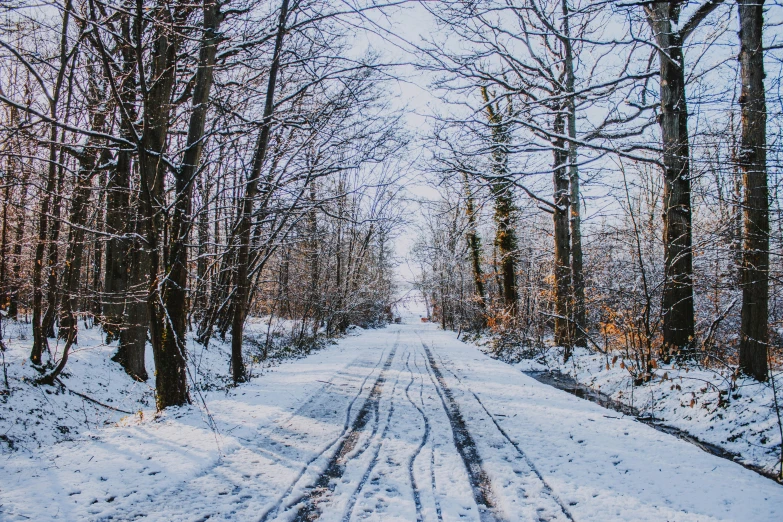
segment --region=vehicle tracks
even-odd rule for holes
[[[343,518],[343,522],[348,522],[353,512],[356,502],[370,475],[377,465],[379,455],[390,426],[391,417],[394,413],[394,393],[399,382],[399,371],[391,394],[389,412],[386,417],[385,425],[370,463],[362,477],[356,489],[349,499],[349,503]],[[376,419],[376,426],[379,416],[379,401],[375,403]],[[376,433],[377,429],[368,439],[365,447],[369,447]],[[355,455],[350,458],[355,460],[360,455]],[[410,355],[408,352],[408,359]]]
[[[414,475],[414,465],[417,458],[428,441],[430,432],[430,425],[429,420],[423,410],[410,396],[410,386],[414,383],[415,379],[413,371],[410,367],[410,355],[406,361],[406,367],[411,375],[411,380],[405,389],[405,394],[409,401],[420,414],[424,423],[424,434],[420,443],[409,459],[408,468],[415,504],[417,517],[417,522],[422,522],[423,520],[421,497]],[[423,406],[423,376],[419,375],[422,381],[420,385],[420,394],[419,398]],[[414,355],[414,365],[419,369]],[[435,491],[433,482],[433,497]]]
[[[255,436],[251,439],[239,439],[246,442],[246,446],[231,449],[214,464],[200,471],[189,480],[166,488],[164,495],[170,499],[167,509],[176,512],[187,511],[192,503],[192,498],[201,495],[200,491],[192,489],[190,484],[217,474],[219,470],[232,466],[231,462],[241,450],[249,450],[258,455],[262,455],[277,464],[286,459],[285,453],[289,448],[285,447],[286,435],[281,435],[294,418],[305,416],[312,416],[313,412],[324,408],[317,403],[327,394],[327,390],[342,376],[350,381],[352,371],[359,367],[370,368],[348,404],[342,434],[348,428],[351,414],[356,402],[364,392],[368,380],[372,377],[383,362],[387,351],[383,350],[378,360],[367,360],[366,355],[359,355],[345,367],[338,371],[312,394],[292,412],[282,412],[267,425],[258,427]],[[272,511],[277,511],[280,504],[293,489],[312,463],[338,441],[341,435],[324,447],[317,455],[307,461],[295,479],[270,510],[264,514],[262,520],[266,520]],[[146,516],[146,512],[155,511],[151,497],[129,506],[123,519],[134,519]],[[217,514],[209,512],[202,512],[200,520],[212,519]],[[237,503],[237,510],[249,497],[240,497]],[[242,489],[242,484],[235,483],[231,492]]]
[[[521,448],[519,444],[510,437],[497,420],[489,411],[476,393],[470,387],[463,383],[462,379],[444,363],[442,357],[438,354],[441,364],[474,398],[499,432],[507,442],[511,444],[537,478],[543,485],[545,494],[549,496],[557,505],[568,520],[574,522],[574,518],[568,509],[554,492],[535,465]],[[549,520],[541,517],[538,520],[543,522]]]
[[[390,369],[398,351],[398,340],[392,347],[370,391],[352,422],[351,411],[375,369],[367,376],[349,407],[342,433],[322,452],[311,459],[274,507],[264,514],[260,522],[280,517],[299,522],[315,521],[319,518],[349,468],[353,470],[349,476],[356,476],[356,466],[350,466],[373,447],[372,454],[353,491],[346,496],[341,522],[349,522],[352,518],[360,497],[375,469],[384,446],[394,421],[396,393],[403,372],[407,371],[409,378],[403,389],[407,400],[413,408],[405,410],[419,417],[424,426],[414,450],[401,465],[406,466],[417,522],[425,522],[425,513],[421,487],[416,478],[416,463],[429,443],[433,445],[429,460],[429,476],[437,521],[442,522],[443,518],[436,481],[436,457],[432,431],[434,427],[425,406],[424,391],[425,371],[437,396],[436,401],[445,414],[443,427],[450,432],[453,445],[465,468],[480,522],[504,522],[510,519],[499,503],[498,491],[505,491],[506,485],[496,492],[478,448],[477,441],[469,429],[465,412],[458,403],[459,394],[470,393],[491,422],[512,454],[516,453],[522,467],[530,468],[528,473],[514,469],[517,475],[529,473],[530,478],[541,485],[532,487],[544,501],[533,501],[534,518],[541,522],[567,519],[573,522],[573,517],[517,442],[513,440],[480,399],[444,361],[440,354],[436,354],[422,339],[422,367],[418,360],[419,351],[410,346],[404,349],[404,363],[400,363],[393,387],[384,392]],[[311,465],[334,449],[323,472],[294,499],[287,501]],[[445,377],[444,372],[450,373],[459,384],[457,390],[450,387]],[[390,399],[382,420],[380,404],[385,396]],[[530,485],[529,478],[516,485],[525,492]],[[418,402],[414,392],[418,377],[419,383]],[[433,507],[427,493],[427,506]]]
[[[384,380],[385,371],[389,368],[397,350],[398,343],[396,340],[370,392],[352,425],[350,419],[354,405],[364,391],[366,383],[383,360],[383,354],[374,368],[365,377],[358,391],[351,401],[347,409],[344,424],[341,433],[319,452],[304,464],[299,473],[282,495],[279,496],[277,502],[262,515],[258,522],[265,522],[274,518],[281,510],[286,511],[303,500],[301,496],[294,500],[286,503],[285,499],[290,496],[305,474],[315,462],[324,456],[332,448],[339,443],[335,456],[349,451],[342,451],[352,442],[351,449],[356,445],[356,440],[348,441],[356,433],[355,429],[358,423],[362,423],[362,428],[368,421],[369,408],[374,407],[371,398],[381,382],[381,387]],[[327,467],[327,472],[335,457],[333,457]],[[306,405],[296,411],[301,411]],[[321,390],[325,389],[327,384]]]
[[[320,474],[313,485],[309,487],[306,493],[287,506],[286,510],[303,502],[293,520],[300,522],[315,520],[318,516],[318,502],[329,490],[330,482],[335,479],[339,479],[344,473],[348,455],[355,449],[361,433],[367,424],[371,415],[375,411],[386,380],[386,373],[391,365],[397,350],[397,344],[395,343],[371,391],[347,433],[342,439],[336,451],[331,458],[324,472]],[[269,516],[265,516],[261,521],[269,520]]]
[[[435,389],[441,401],[450,423],[456,448],[461,457],[468,475],[475,502],[478,507],[481,522],[492,522],[505,520],[495,505],[491,482],[484,468],[474,440],[468,429],[463,416],[455,399],[452,391],[447,384],[430,350],[422,340],[422,346],[426,354],[429,366],[438,384]]]

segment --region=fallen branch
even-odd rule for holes
[[[66,387],[64,383],[58,378],[56,378],[57,382],[70,393],[90,402],[105,408],[122,413],[132,415],[135,413],[129,411],[123,410],[100,402],[84,394],[77,392]]]

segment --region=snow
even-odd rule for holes
[[[641,415],[684,431],[702,441],[716,445],[739,456],[742,462],[764,470],[773,476],[779,469],[781,454],[781,437],[774,405],[774,395],[770,383],[760,383],[754,379],[742,377],[732,378],[733,372],[730,368],[722,370],[690,366],[662,365],[654,371],[654,379],[642,386],[635,386],[621,356],[613,362],[614,357],[596,353],[585,349],[576,349],[572,358],[566,363],[562,363],[562,352],[557,349],[542,351],[536,358],[520,361],[517,366],[521,370],[556,370],[572,376],[578,382],[603,393],[613,399],[636,408]],[[779,387],[783,382],[778,375],[778,402],[783,403],[783,394]]]
[[[26,454],[56,443],[84,437],[84,427],[95,430],[115,423],[128,414],[107,409],[56,388],[32,386],[32,382],[41,375],[29,365],[32,334],[29,324],[12,322],[3,326],[3,341],[7,348],[5,359],[11,391],[10,396],[0,398],[0,432],[3,436],[0,449],[6,451],[9,444]],[[133,413],[154,408],[153,382],[139,383],[129,378],[119,365],[110,360],[117,347],[103,344],[99,328],[81,329],[78,334],[79,345],[72,348],[62,379],[68,390],[84,394],[112,407]],[[50,339],[50,348],[58,357],[64,342]],[[148,349],[146,365],[153,368],[152,356]],[[4,389],[4,383],[0,383],[0,389]]]
[[[279,363],[238,388],[203,389],[189,406],[154,415],[147,385],[135,385],[108,357],[112,349],[84,336],[85,346],[70,363],[66,385],[116,407],[136,411],[143,400],[142,414],[125,415],[93,406],[70,394],[50,395],[20,381],[28,369],[21,364],[30,341],[15,339],[6,354],[13,391],[1,408],[4,425],[20,409],[38,409],[44,419],[28,434],[10,422],[17,449],[1,455],[0,520],[305,520],[475,520],[778,520],[783,506],[783,486],[647,426],[535,381],[514,367],[484,355],[476,345],[460,342],[454,334],[409,317],[410,323],[374,330],[355,330],[349,336],[305,358]],[[84,407],[90,427],[64,436],[44,434],[43,425],[67,404],[62,423]],[[201,364],[215,374],[226,371],[224,346],[217,344],[200,353]]]

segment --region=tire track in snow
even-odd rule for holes
[[[257,439],[265,440],[269,438],[263,435],[273,432],[288,423],[294,418],[299,415],[317,399],[324,395],[325,390],[339,377],[348,373],[350,369],[363,360],[364,356],[360,355],[351,361],[344,369],[337,372],[323,385],[313,393],[293,412],[286,414],[281,414],[278,419],[272,419],[270,423],[257,427]],[[240,446],[232,449],[223,455],[212,465],[200,471],[185,482],[167,487],[159,495],[177,501],[187,491],[189,483],[214,474],[216,470],[227,463],[233,455],[244,448],[267,455],[271,458],[275,458],[275,453],[264,447],[263,442],[250,446]],[[156,508],[152,496],[132,503],[123,509],[130,519],[147,516],[146,512],[153,512],[161,508]],[[351,409],[356,401],[361,395],[367,382],[384,360],[385,349],[373,368],[368,372],[359,388],[349,404],[343,429],[343,435],[348,427]],[[279,497],[276,503],[270,510],[277,510],[285,497],[291,491],[310,465],[337,442],[338,438],[332,441],[317,455],[307,462],[295,480],[284,494]],[[206,520],[212,517],[213,513],[207,513],[201,518]],[[250,443],[250,439],[240,439]],[[267,517],[268,513],[263,515],[263,520]]]
[[[512,445],[538,479],[543,484],[545,493],[556,503],[569,521],[574,522],[574,518],[568,509],[552,489],[532,461],[521,448],[518,443],[514,441],[502,427],[495,417],[489,411],[479,397],[470,387],[463,383],[462,379],[444,363],[442,357],[438,354],[440,360],[443,367],[456,378],[475,399],[503,437]]]
[[[426,354],[429,367],[437,380],[436,391],[439,396],[450,423],[456,448],[462,459],[467,472],[474,498],[479,511],[480,521],[485,522],[492,522],[506,520],[500,514],[493,501],[494,496],[489,478],[485,470],[474,440],[468,430],[464,419],[451,390],[445,381],[431,352],[422,340],[422,345]]]
[[[383,352],[380,359],[371,372],[366,375],[358,391],[351,401],[347,409],[344,424],[341,433],[311,459],[306,462],[295,479],[272,506],[261,517],[258,522],[265,522],[275,516],[283,505],[285,500],[291,493],[313,463],[325,454],[341,440],[345,441],[346,435],[349,431],[351,413],[354,405],[363,392],[365,386],[371,375],[373,375],[383,359],[385,352]],[[396,339],[375,384],[377,387],[377,381],[381,379],[386,369],[389,367],[394,356],[398,345],[398,339]],[[298,408],[295,414],[292,414],[286,422],[302,411],[315,397],[317,393],[306,402],[302,407]],[[362,405],[359,416],[366,407],[370,398],[368,397]],[[299,502],[300,498],[284,507],[287,509]],[[319,393],[322,393],[328,385],[325,385],[319,389]]]
[[[299,509],[293,520],[302,522],[316,519],[318,515],[317,510],[317,502],[329,489],[329,483],[334,479],[340,478],[345,471],[344,462],[347,456],[352,452],[358,442],[361,431],[366,426],[375,404],[379,400],[385,381],[385,375],[393,360],[397,349],[396,341],[371,391],[346,435],[342,439],[336,451],[331,458],[324,472],[320,474],[313,485],[308,488],[308,492],[298,498],[287,506],[285,511],[298,504],[304,502],[303,506]],[[261,518],[261,522],[268,520],[271,512]],[[275,514],[280,510],[275,510]]]
[[[408,465],[409,476],[412,487],[417,516],[417,522],[423,522],[422,507],[419,488],[417,486],[414,474],[414,467],[415,461],[428,441],[430,432],[430,424],[428,419],[422,408],[411,399],[409,392],[411,386],[415,380],[413,372],[409,365],[410,359],[410,355],[406,361],[406,367],[411,375],[411,380],[405,389],[405,394],[409,401],[420,414],[424,423],[424,434],[420,443],[415,452],[411,455]],[[423,375],[420,389],[420,399],[423,387]],[[414,365],[419,368],[414,357]]]
[[[349,499],[345,514],[343,517],[343,522],[348,522],[350,519],[357,500],[369,477],[377,464],[380,451],[383,445],[384,440],[386,440],[388,431],[391,424],[390,421],[394,411],[394,393],[396,390],[399,379],[400,372],[398,372],[397,379],[390,395],[390,407],[386,419],[385,425],[372,459],[368,467],[362,477],[356,489]],[[344,467],[348,461],[358,458],[359,454],[350,457],[343,465]],[[376,403],[376,426],[379,407],[379,403]],[[375,431],[369,440],[365,446],[369,446],[373,439]],[[411,354],[408,353],[408,360]]]
[[[371,432],[367,439],[358,450],[347,455],[348,460],[354,460],[361,457],[364,453],[371,445],[376,436],[380,423],[380,400],[373,402],[373,424]],[[397,384],[395,381],[395,389]],[[393,402],[392,404],[392,411],[393,409]]]
[[[434,437],[429,445],[431,445],[430,460],[430,472],[431,486],[437,517],[439,522],[443,521],[442,511],[440,503],[438,499],[435,474],[435,452]],[[423,392],[424,388],[424,379],[423,374],[418,365],[417,358],[415,358],[414,363],[420,375],[422,380],[420,388],[419,399],[423,409],[424,406]],[[423,362],[426,370],[426,359]],[[427,368],[428,376],[430,371]]]

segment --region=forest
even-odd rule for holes
[[[193,335],[202,343],[230,333],[232,340],[231,373],[234,383],[245,380],[242,341],[247,314],[272,314],[299,319],[303,337],[325,325],[327,333],[344,332],[348,325],[384,321],[391,299],[391,236],[400,216],[395,154],[407,143],[396,114],[387,110],[380,78],[384,68],[371,53],[349,56],[343,18],[353,14],[321,2],[272,5],[243,2],[114,3],[68,2],[13,2],[3,7],[3,212],[1,281],[4,310],[10,319],[30,321],[32,328],[31,362],[42,369],[41,383],[53,384],[65,367],[80,326],[102,329],[109,341],[117,340],[115,359],[134,379],[149,379],[143,356],[148,339],[155,361],[158,408],[188,403],[186,337]],[[63,341],[56,357],[49,346],[55,337]]]
[[[425,206],[426,233],[415,245],[412,257],[420,268],[416,283],[428,296],[433,316],[446,328],[499,332],[501,350],[509,343],[534,345],[551,336],[567,361],[572,347],[625,352],[633,362],[632,372],[639,383],[648,381],[657,363],[694,361],[707,365],[727,365],[762,382],[769,378],[770,367],[780,367],[780,256],[775,252],[781,247],[778,165],[780,154],[780,70],[778,20],[774,7],[757,2],[719,2],[588,3],[572,6],[568,2],[476,3],[472,10],[463,2],[440,2],[430,10],[449,33],[442,41],[432,40],[423,66],[433,71],[444,102],[429,139],[430,169],[441,195]],[[460,47],[450,45],[449,38],[471,43]]]
[[[0,340],[3,370],[0,394],[0,442],[11,454],[35,442],[43,452],[76,439],[81,420],[47,425],[47,407],[84,418],[84,426],[152,429],[143,415],[177,426],[177,412],[205,419],[219,467],[231,444],[227,418],[249,427],[251,410],[311,408],[313,419],[337,429],[327,451],[284,457],[305,464],[296,479],[279,472],[266,490],[284,492],[275,502],[261,494],[225,519],[244,520],[263,507],[262,519],[313,520],[348,498],[344,521],[358,516],[365,481],[380,468],[388,430],[410,428],[400,437],[419,447],[409,460],[411,500],[400,507],[387,499],[362,512],[381,521],[481,516],[481,520],[513,520],[498,483],[510,480],[486,436],[495,427],[541,483],[541,520],[606,520],[610,502],[582,513],[537,457],[524,454],[523,427],[502,429],[496,413],[511,417],[528,398],[533,409],[543,401],[520,383],[515,402],[504,402],[488,371],[513,388],[525,377],[547,384],[566,377],[629,417],[695,438],[697,446],[783,482],[783,96],[783,3],[772,0],[7,0],[0,4]],[[443,511],[448,488],[437,485],[436,426],[441,426],[464,464],[466,511]],[[739,502],[729,518],[764,520],[781,498],[778,485],[763,500]],[[74,520],[151,516],[129,500],[94,512],[88,503]],[[675,512],[713,515],[710,492],[691,500],[660,485],[660,494],[676,503]],[[354,495],[341,496],[341,479],[377,441],[378,449]],[[266,404],[240,402],[267,382],[277,383]],[[323,391],[341,378],[363,403]],[[421,451],[431,451],[431,493],[422,493],[423,461]],[[265,411],[261,429],[272,441],[283,421]],[[326,442],[301,427],[304,446],[321,448]],[[6,506],[43,521],[52,513],[24,511],[12,496]],[[32,475],[13,486],[19,496],[37,486]],[[669,518],[655,505],[638,520]],[[473,363],[464,346],[483,352],[486,362]],[[472,409],[493,422],[479,428]],[[573,405],[574,431],[585,410]],[[427,386],[441,417],[428,410]],[[75,411],[88,403],[97,417]],[[411,411],[394,410],[397,398]]]

